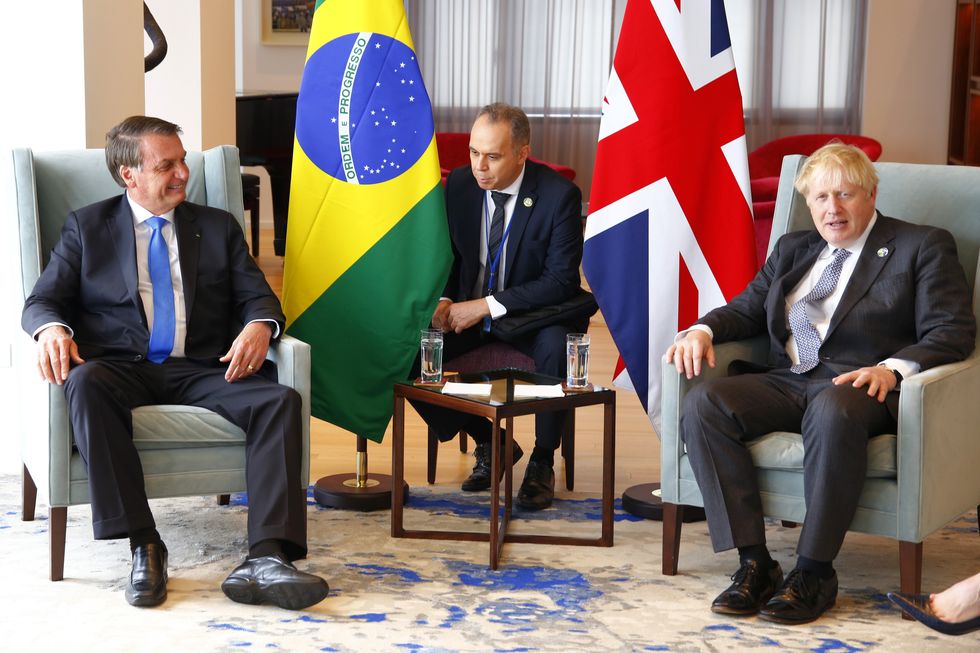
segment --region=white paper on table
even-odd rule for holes
[[[547,385],[517,384],[514,387],[514,399],[531,397],[544,398],[564,397],[564,392],[561,384]]]
[[[442,390],[443,394],[479,396],[488,396],[491,394],[492,384],[469,383],[451,382],[446,382]]]

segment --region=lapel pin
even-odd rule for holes
[[[879,258],[883,258],[888,255],[889,251],[889,249],[885,247],[884,247],[877,249],[877,255]]]
[[[528,197],[525,197],[523,201],[523,205],[528,208],[532,207],[533,206],[533,202],[532,198]]]

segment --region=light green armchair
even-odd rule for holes
[[[140,407],[133,411],[134,439],[139,450],[148,498],[216,494],[226,502],[228,493],[245,491],[245,433],[214,412],[194,406],[158,405]],[[63,387],[48,385],[39,378],[36,368],[36,343],[24,333],[15,344],[15,363],[19,377],[23,479],[23,520],[33,520],[38,496],[50,506],[50,580],[63,579],[67,506],[89,503],[86,468],[73,444]],[[30,293],[70,211],[122,192],[109,175],[102,150],[32,152],[29,148],[12,151],[14,183],[20,244],[23,299]],[[232,146],[222,146],[203,152],[187,153],[190,176],[187,191],[189,201],[229,210],[243,225],[242,195],[238,151]],[[302,396],[303,452],[301,480],[304,492],[309,481],[310,351],[307,344],[285,335],[269,352],[269,358],[277,364],[280,383],[294,388]]]
[[[893,538],[899,540],[901,591],[920,593],[923,539],[980,503],[980,354],[976,350],[966,361],[932,368],[902,381],[897,432],[870,439],[868,473],[851,530]],[[912,222],[945,228],[953,234],[973,297],[974,315],[980,308],[976,282],[980,244],[980,168],[889,163],[877,163],[880,180],[877,205],[883,214]],[[766,363],[768,337],[717,345],[715,369],[705,367],[701,377],[689,381],[671,365],[663,364],[662,427],[662,490],[664,503],[663,574],[674,575],[677,569],[683,505],[704,505],[680,436],[680,408],[687,390],[709,377],[725,374],[734,358]],[[765,515],[786,521],[803,522],[806,516],[803,491],[801,435],[776,431],[754,441],[749,447],[756,464]],[[814,228],[803,197],[793,189],[793,181],[805,158],[794,154],[783,161],[769,251],[781,234]]]

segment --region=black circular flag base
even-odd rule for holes
[[[622,496],[622,506],[625,511],[635,516],[647,519],[662,521],[663,517],[663,508],[659,491],[661,487],[660,483],[648,483],[628,487]],[[705,520],[705,514],[702,507],[684,505],[683,508],[682,523],[691,523]]]
[[[369,474],[366,487],[357,487],[355,474],[350,473],[321,477],[314,486],[314,498],[320,506],[345,510],[370,511],[390,509],[392,500],[392,476],[383,474]],[[409,485],[403,482],[403,490],[406,503],[409,495]]]

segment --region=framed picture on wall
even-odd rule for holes
[[[262,43],[269,45],[286,45],[307,47],[309,40],[309,36],[315,4],[315,0],[262,0]]]

